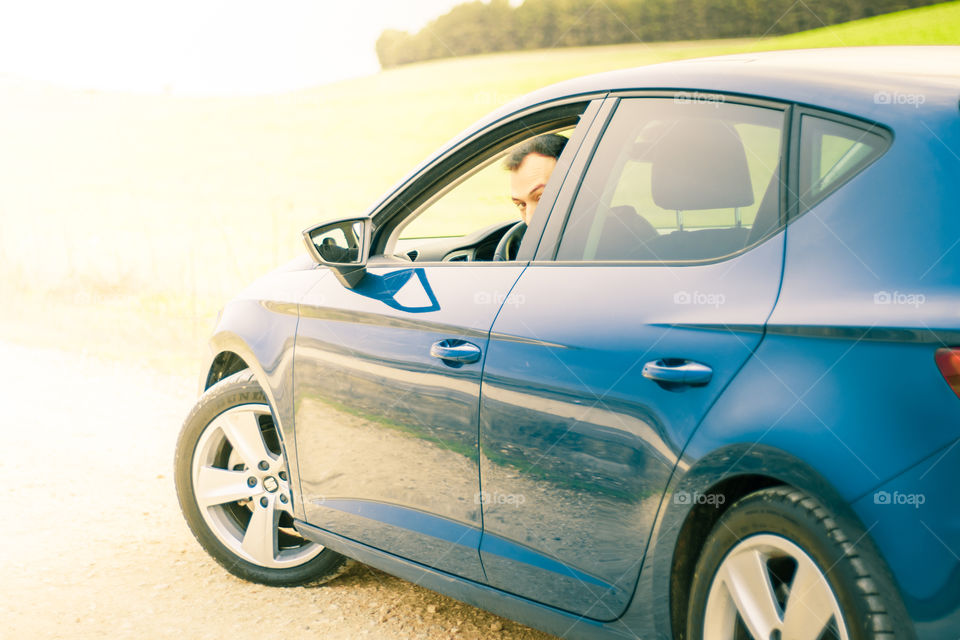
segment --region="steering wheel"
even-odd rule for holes
[[[527,227],[526,223],[521,221],[510,227],[500,240],[496,248],[493,259],[495,261],[507,261],[515,259],[522,239]]]

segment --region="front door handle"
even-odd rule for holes
[[[437,342],[432,345],[430,349],[430,355],[447,363],[468,364],[478,362],[481,356],[481,349],[476,345],[466,341],[458,339],[446,339]]]
[[[647,362],[643,367],[642,375],[647,378],[662,383],[677,385],[702,386],[708,384],[712,377],[712,370],[709,366],[690,360],[670,358]]]

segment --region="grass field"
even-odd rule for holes
[[[138,355],[179,367],[196,356],[218,306],[251,279],[302,251],[299,230],[322,219],[362,213],[379,195],[444,142],[472,122],[512,98],[550,83],[592,72],[698,56],[771,49],[849,45],[957,43],[960,32],[960,1],[778,38],[627,45],[500,54],[419,64],[315,89],[276,96],[245,98],[200,98],[132,95],[66,90],[0,76],[0,290],[8,307],[0,317],[0,334],[30,341],[83,345],[109,355]]]

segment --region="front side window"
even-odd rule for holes
[[[428,206],[408,224],[404,226],[400,236],[402,240],[461,237],[482,228],[502,222],[508,222],[519,218],[516,208],[510,201],[508,187],[508,176],[499,158],[495,158],[485,166],[471,174]]]
[[[554,172],[563,153],[567,150],[567,142],[576,127],[566,126],[555,131],[518,138],[517,142],[476,165],[464,168],[459,175],[451,179],[399,226],[394,252],[404,254],[416,261],[446,261],[457,262],[492,261],[501,242],[513,227],[525,223],[513,235],[509,247],[502,249],[504,259],[513,259],[525,234],[526,226],[534,222],[542,195],[562,177],[562,171]]]
[[[686,100],[667,98],[634,98],[621,101],[603,135],[575,199],[558,250],[557,260],[685,262],[716,259],[735,253],[759,241],[780,227],[782,218],[780,192],[782,144],[785,115],[782,110],[710,100]]]

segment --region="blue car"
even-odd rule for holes
[[[363,216],[324,223],[303,232],[309,254],[261,278],[226,305],[217,323],[202,396],[183,427],[176,450],[176,485],[184,516],[200,544],[232,574],[267,585],[293,585],[333,578],[348,557],[564,638],[716,639],[956,639],[960,633],[960,74],[960,46],[776,52],[670,63],[576,79],[529,94],[480,121],[417,168]]]

